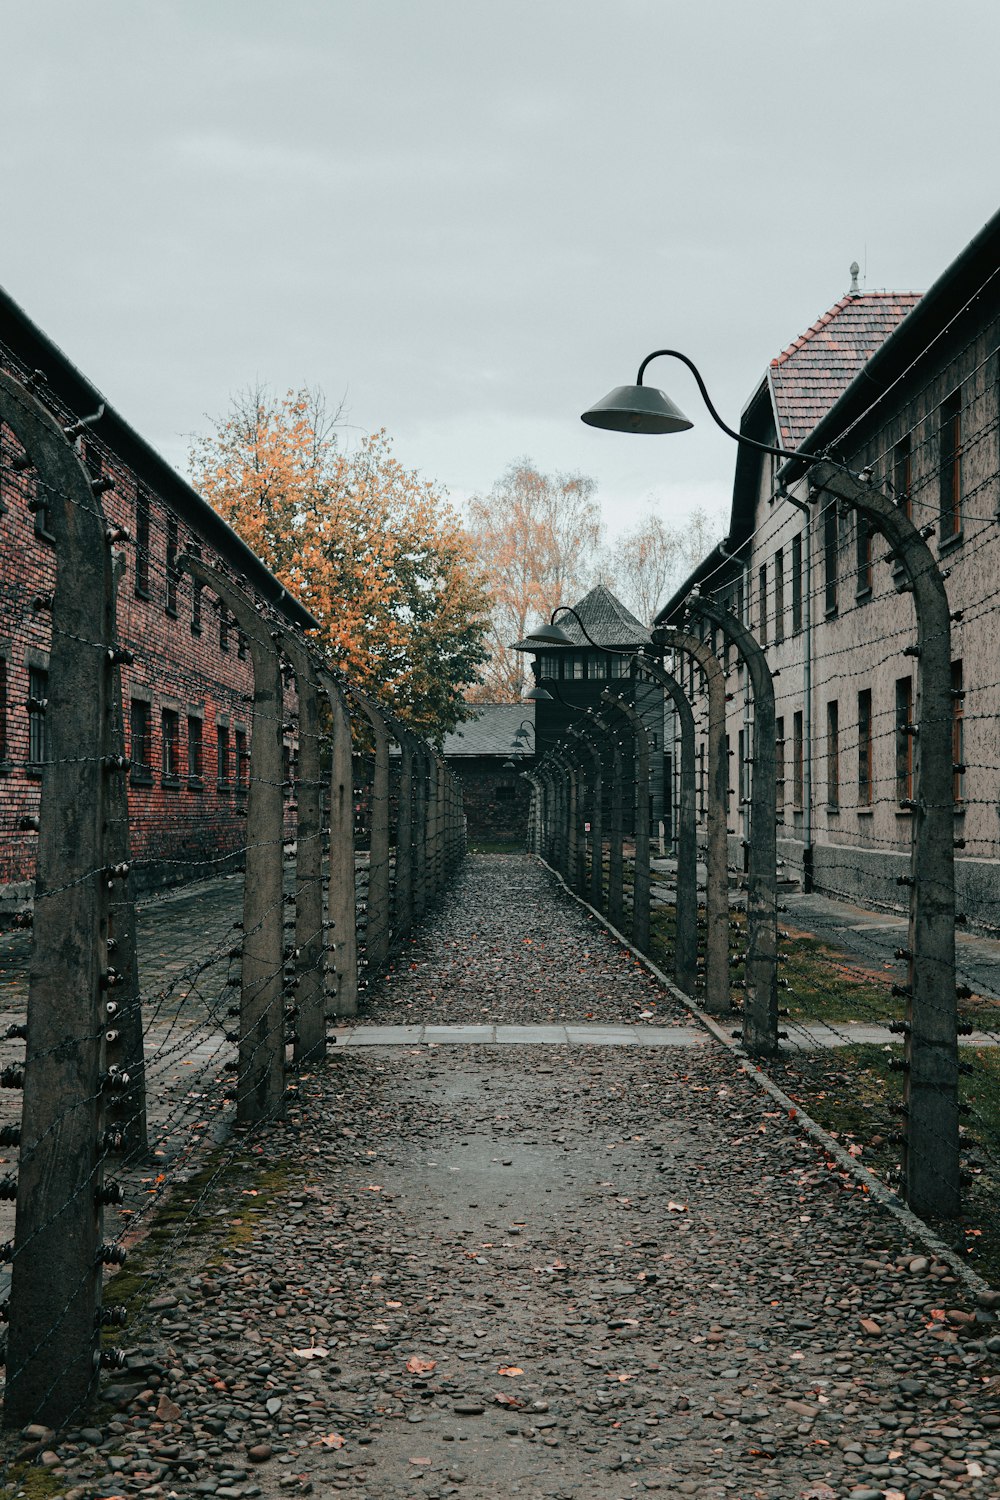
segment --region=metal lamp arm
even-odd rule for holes
[[[680,351],[669,349],[659,349],[647,355],[640,365],[636,383],[642,387],[644,372],[651,361],[661,355],[679,359],[693,374],[707,409],[718,427],[737,442],[778,457],[816,462],[818,456],[790,450],[760,442],[736,431],[724,421],[713,404],[705,383],[698,369],[691,359]]]

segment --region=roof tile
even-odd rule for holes
[[[770,363],[769,377],[779,424],[779,441],[782,446],[795,447],[802,443],[860,370],[920,299],[920,293],[866,292],[844,296]]]

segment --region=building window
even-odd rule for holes
[[[960,659],[951,664],[952,726],[953,788],[953,797],[956,804],[962,804],[965,800],[964,704],[963,665]]]
[[[896,680],[895,689],[896,782],[896,798],[899,803],[912,799],[913,785],[912,680],[910,676]]]
[[[942,404],[940,418],[940,539],[942,543],[960,534],[962,527],[961,501],[962,473],[961,392],[956,390]]]
[[[781,644],[784,636],[784,565],[783,550],[779,549],[775,552],[773,565],[774,585],[774,644]]]
[[[698,812],[699,818],[704,819],[706,812],[706,746],[702,742],[698,747]]]
[[[776,774],[776,805],[777,819],[780,824],[784,821],[785,791],[785,758],[784,721],[783,717],[778,717],[775,722],[776,742],[775,762]]]
[[[760,645],[767,645],[768,602],[767,597],[767,565],[763,564],[759,567],[758,580],[758,636]]]
[[[872,726],[872,698],[870,689],[858,692],[858,807],[870,807],[873,802],[873,749]]]
[[[223,652],[228,652],[229,648],[229,620],[228,611],[220,599],[219,606],[219,649]]]
[[[828,808],[840,810],[840,752],[839,729],[839,708],[837,699],[827,703],[827,802]]]
[[[192,577],[192,603],[191,632],[195,635],[202,635],[202,586]],[[193,537],[188,537],[188,553],[194,559],[199,561],[202,557],[202,546],[200,541]]]
[[[823,514],[824,600],[826,615],[831,616],[837,612],[838,604],[838,526],[837,501],[831,501],[825,508]]]
[[[172,514],[168,514],[166,525],[166,545],[165,562],[166,584],[166,611],[169,615],[176,616],[177,612],[178,582],[176,563],[179,547],[179,533],[177,517]]]
[[[151,707],[149,702],[143,699],[133,698],[130,704],[130,743],[131,777],[132,782],[138,784],[148,783],[152,780],[151,727]]]
[[[239,660],[245,660],[247,653],[247,638],[245,632],[239,628],[237,630],[237,655]]]
[[[176,711],[165,708],[161,712],[162,774],[163,782],[175,785],[179,783],[180,770],[179,757],[179,716]]]
[[[802,811],[804,799],[804,747],[803,716],[802,712],[796,712],[793,717],[793,808],[798,811]]]
[[[579,653],[573,653],[567,664],[571,671],[572,680],[582,680],[585,676],[585,658],[583,654]]]
[[[137,492],[136,499],[135,586],[136,595],[143,598],[149,598],[150,552],[150,498],[148,492],[140,488]]]
[[[912,520],[912,444],[911,435],[907,432],[894,447],[892,456],[893,488],[898,509]]]
[[[217,743],[217,780],[220,788],[229,789],[231,770],[230,765],[230,738],[228,726],[218,724],[216,729]]]
[[[197,716],[189,715],[187,719],[188,754],[188,785],[197,788],[201,787],[203,783],[203,726],[202,719]]]
[[[249,776],[249,756],[247,735],[245,730],[238,728],[234,732],[235,744],[235,765],[237,790],[245,792],[248,786]]]
[[[791,572],[792,594],[791,606],[792,620],[792,630],[794,634],[802,630],[803,618],[802,540],[801,533],[792,538],[791,557]]]
[[[31,766],[39,767],[50,759],[49,738],[46,715],[48,695],[48,672],[39,668],[29,668],[28,679],[28,761]]]
[[[864,599],[871,595],[873,588],[873,530],[869,521],[859,512],[856,516],[856,546],[857,568],[856,594],[858,599]]]

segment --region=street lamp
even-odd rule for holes
[[[892,556],[906,574],[905,588],[913,593],[918,639],[906,652],[917,657],[919,723],[905,727],[914,734],[918,761],[916,794],[909,809],[913,812],[910,874],[900,878],[910,889],[908,984],[903,987],[906,998],[904,1082],[905,1131],[903,1154],[907,1201],[917,1213],[955,1217],[960,1211],[958,1071],[954,920],[954,857],[950,614],[944,580],[925,539],[892,498],[875,487],[869,470],[857,473],[828,457],[762,443],[734,430],[718,415],[697,366],[679,350],[655,350],[641,362],[635,386],[620,386],[581,415],[587,425],[624,433],[673,433],[693,426],[664,392],[643,385],[644,372],[654,357],[675,357],[691,371],[715,425],[738,443],[787,460],[808,473],[812,493],[826,492],[851,506],[888,540]]]

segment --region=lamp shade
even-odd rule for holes
[[[523,701],[553,701],[553,695],[541,686],[535,685],[523,695]]]
[[[533,644],[566,646],[575,644],[559,624],[551,623],[541,625],[527,633],[525,640]]]
[[[592,426],[614,431],[659,434],[680,432],[689,429],[694,425],[661,390],[643,385],[619,386],[581,415],[582,421]]]

